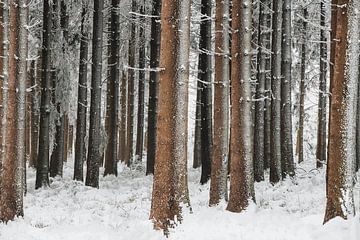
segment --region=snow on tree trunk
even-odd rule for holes
[[[248,0],[233,0],[232,25],[232,39],[231,54],[232,58],[231,79],[231,103],[232,108],[231,119],[231,147],[230,188],[229,201],[227,210],[234,212],[239,212],[245,209],[255,197],[254,190],[253,159],[253,148],[252,109],[251,76],[251,65],[252,13],[252,1]]]
[[[353,0],[333,0],[332,3],[333,8],[332,23],[333,38],[331,52],[334,61],[331,66],[330,93],[331,91],[330,104],[329,141],[328,149],[329,153],[327,168],[327,199],[324,223],[335,217],[339,216],[345,219],[354,214],[354,208],[353,195],[355,155],[356,133],[356,105],[359,71],[359,46],[358,42],[359,36],[359,9],[360,5],[359,1]]]
[[[230,91],[230,80],[229,57],[230,53],[229,44],[229,0],[218,0],[216,3],[215,28],[215,92],[214,99],[214,126],[211,177],[209,206],[211,206],[219,203],[221,199],[227,199],[227,172],[229,148],[229,113]]]

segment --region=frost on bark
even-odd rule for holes
[[[359,26],[359,15],[358,10],[360,6],[360,2],[353,0],[332,0],[332,22],[333,40],[331,43],[331,53],[333,61],[331,67],[330,90],[330,106],[329,143],[328,147],[329,155],[327,167],[327,199],[324,223],[337,216],[341,217],[346,219],[355,213],[353,198],[354,173],[356,134],[356,105],[359,71],[359,46],[358,42]]]
[[[129,67],[127,77],[127,81],[128,86],[127,93],[128,94],[127,99],[127,138],[126,155],[125,162],[129,167],[133,160],[134,151],[133,147],[134,131],[134,111],[135,77],[135,70],[132,68],[135,68],[136,34],[136,29],[135,16],[131,20],[130,27],[129,31],[130,31],[129,45],[128,56],[128,65]],[[132,12],[137,12],[137,7],[136,0],[132,0]]]
[[[52,17],[49,0],[44,0],[43,13],[43,29],[42,60],[42,67],[41,90],[40,120],[39,127],[39,147],[37,163],[36,180],[36,189],[43,187],[49,186],[49,145],[50,139],[49,135],[50,127],[50,109],[51,87],[51,73],[50,69],[51,63],[51,55],[50,47],[51,39]]]
[[[144,100],[145,100],[145,70],[139,70],[138,95],[138,107],[137,126],[136,149],[135,156],[136,154],[136,160],[140,162],[142,161],[143,155],[144,131],[144,123],[145,119],[144,118],[145,104]],[[146,44],[145,39],[145,19],[143,15],[139,18],[140,27],[139,25],[139,50],[138,48],[139,69],[144,69],[145,69],[146,60],[145,57],[145,48]],[[140,7],[140,14],[145,15],[145,2],[143,1]]]
[[[147,157],[147,161],[146,174],[154,174],[154,168],[156,145],[156,138],[157,116],[158,94],[159,75],[159,71],[150,71],[149,90],[149,94],[148,117],[148,122]],[[153,17],[151,20],[151,29],[150,52],[150,68],[155,69],[159,67],[160,45],[160,22],[161,0],[153,0],[152,5],[152,15],[157,17]]]
[[[92,51],[91,97],[90,113],[89,140],[88,146],[87,171],[85,185],[98,188],[99,186],[99,169],[102,156],[101,142],[102,138],[101,127],[101,88],[102,60],[103,30],[103,13],[104,1],[100,0],[98,1],[94,1],[93,28]]]
[[[112,0],[111,5],[110,40],[110,58],[109,56],[110,75],[107,81],[107,115],[106,113],[108,119],[107,123],[107,142],[105,160],[105,168],[104,175],[112,174],[117,176],[117,148],[118,140],[117,136],[118,130],[117,122],[118,114],[119,86],[119,80],[120,74],[119,70],[120,62],[119,53],[120,55],[119,28],[119,17],[118,10],[119,0]]]
[[[280,137],[281,123],[281,61],[282,25],[282,0],[274,0],[273,3],[272,36],[272,52],[273,54],[271,62],[271,93],[272,98],[271,105],[271,135],[270,142],[271,147],[270,170],[270,182],[274,184],[280,181],[282,177],[281,154],[281,141]]]
[[[0,221],[6,221],[13,220],[15,216],[23,216],[24,171],[25,149],[25,101],[26,79],[27,73],[26,68],[27,46],[27,0],[11,0],[9,3],[9,48],[8,56],[9,64],[6,113],[6,128],[4,137],[6,144],[6,149],[2,163],[1,179],[0,212]]]
[[[264,129],[265,121],[265,94],[266,72],[267,44],[267,31],[268,11],[269,0],[264,0],[260,2],[259,11],[259,19],[258,40],[259,44],[257,68],[257,73],[256,98],[255,106],[254,139],[254,171],[255,181],[259,182],[264,180],[264,162],[265,154],[264,150],[265,134],[265,127]]]
[[[214,100],[214,126],[213,143],[210,191],[210,197],[209,204],[210,206],[218,204],[221,199],[227,199],[227,172],[229,148],[229,123],[230,83],[229,54],[230,56],[229,42],[229,0],[216,0],[215,27],[215,83],[214,87],[215,91]]]
[[[83,164],[86,159],[86,127],[87,99],[87,73],[88,63],[87,65],[88,57],[88,53],[89,37],[87,33],[86,18],[87,20],[88,10],[84,2],[83,1],[82,10],[81,32],[80,49],[79,76],[78,91],[78,102],[77,115],[76,130],[75,149],[74,172],[74,180],[83,181]]]
[[[177,220],[181,221],[181,204],[190,205],[187,184],[187,128],[188,90],[189,68],[189,49],[190,27],[190,1],[186,0],[162,1],[161,22],[162,36],[161,40],[160,69],[161,67],[159,86],[159,112],[157,120],[161,128],[157,128],[157,141],[152,203],[150,217],[154,222],[155,228],[165,230],[172,225],[173,222]]]
[[[201,152],[193,156],[199,155],[201,160],[201,176],[200,183],[205,184],[209,180],[211,172],[212,132],[212,62],[212,54],[211,56],[212,46],[211,40],[212,36],[212,23],[211,19],[212,9],[210,0],[201,0],[201,15],[202,13],[200,28],[199,52],[198,71],[198,88],[201,90],[199,100],[196,105],[200,104],[200,149],[193,147]]]
[[[252,109],[251,76],[251,66],[252,12],[252,1],[248,0],[233,0],[232,25],[233,30],[231,52],[232,59],[231,80],[231,103],[232,108],[231,119],[231,148],[230,187],[229,202],[226,210],[234,212],[240,212],[247,208],[251,201],[255,199],[254,188],[253,161],[253,152]]]
[[[321,1],[320,6],[320,27],[321,25],[320,34],[320,62],[319,85],[318,115],[317,141],[316,154],[316,165],[319,169],[326,161],[327,154],[326,149],[326,135],[327,107],[327,80],[328,58],[328,34],[326,30],[326,10],[327,6],[324,1]]]
[[[304,137],[303,139],[304,127],[305,108],[304,110],[305,93],[306,89],[305,84],[306,77],[305,73],[306,67],[306,53],[307,49],[306,45],[307,41],[307,31],[308,11],[306,7],[303,10],[303,17],[304,19],[302,25],[302,34],[301,51],[301,55],[300,78],[300,87],[299,92],[300,96],[299,117],[299,125],[297,139],[297,145],[298,163],[300,163],[304,161],[304,153],[303,145]]]
[[[281,53],[282,57],[281,64],[281,73],[282,77],[281,82],[281,147],[281,156],[282,174],[282,178],[295,175],[294,168],[293,146],[292,131],[292,110],[291,89],[292,79],[291,72],[292,64],[291,23],[291,0],[283,0],[283,4],[282,6],[283,10],[282,15],[283,20],[282,25],[283,32],[282,37]]]

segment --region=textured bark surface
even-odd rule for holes
[[[87,166],[87,171],[85,185],[98,188],[99,186],[99,169],[102,156],[101,142],[102,138],[101,129],[101,84],[102,80],[101,76],[102,72],[102,56],[103,34],[103,14],[104,0],[94,1],[93,29],[92,50],[92,63],[91,92],[90,119],[88,151]]]
[[[202,18],[200,28],[200,34],[199,49],[200,53],[199,57],[198,74],[198,80],[200,84],[201,94],[201,167],[202,166],[200,183],[205,184],[210,178],[211,171],[212,147],[212,70],[212,57],[211,53],[212,49],[212,30],[211,32],[212,24],[211,17],[212,13],[211,0],[201,0],[201,10]]]
[[[281,85],[281,154],[282,176],[284,179],[287,176],[295,176],[294,166],[293,147],[292,124],[292,107],[291,92],[292,76],[291,72],[292,66],[292,48],[291,38],[292,40],[291,31],[291,0],[283,0],[283,6],[282,19],[283,17],[282,27],[283,31],[282,36],[282,40],[281,53],[282,57],[281,64],[281,72],[282,76]]]
[[[117,9],[120,1],[118,0],[112,0],[111,5],[111,17],[110,50],[110,59],[109,57],[110,75],[107,84],[107,116],[108,120],[107,133],[107,142],[105,158],[105,168],[104,175],[112,174],[117,176],[117,162],[118,126],[117,124],[118,114],[119,86],[119,80],[120,74],[119,70],[120,62],[119,53],[120,53],[119,30],[119,17]]]
[[[265,139],[264,138],[265,132],[264,128],[265,120],[265,93],[266,71],[267,45],[268,40],[266,34],[267,30],[267,17],[269,1],[261,1],[259,8],[259,22],[258,37],[259,47],[257,59],[258,59],[257,66],[257,77],[256,94],[254,128],[254,171],[255,181],[259,182],[264,180],[264,143]]]
[[[227,199],[227,172],[229,148],[229,119],[230,87],[229,50],[229,34],[228,30],[229,14],[229,0],[218,0],[216,3],[215,26],[215,78],[214,113],[214,126],[211,176],[209,205],[211,206],[219,203],[221,199]]]
[[[126,129],[127,123],[126,124],[127,114],[127,76],[125,72],[123,70],[121,78],[120,91],[120,116],[119,137],[119,143],[118,147],[119,157],[120,161],[125,162],[127,150],[126,151],[127,145],[127,127]]]
[[[74,180],[83,181],[83,164],[86,159],[86,145],[85,141],[86,135],[86,126],[87,100],[87,79],[88,43],[88,35],[86,30],[86,26],[87,8],[84,4],[82,7],[81,35],[80,48],[79,76],[78,93],[78,101],[76,129],[75,149],[74,172]]]
[[[304,109],[305,93],[306,89],[305,85],[306,77],[305,73],[306,69],[306,53],[307,49],[306,45],[307,41],[307,30],[308,12],[307,8],[303,8],[303,19],[304,17],[302,28],[302,33],[301,54],[300,79],[300,87],[299,92],[300,96],[299,117],[299,125],[297,139],[297,145],[298,163],[300,163],[304,161],[303,145],[304,121],[305,113]]]
[[[145,97],[145,70],[139,70],[138,95],[138,105],[137,126],[136,149],[135,153],[136,157],[136,160],[141,162],[143,157],[144,130],[144,121],[145,101],[144,103]],[[145,53],[146,42],[145,41],[145,29],[144,31],[145,23],[145,19],[143,15],[145,15],[145,2],[142,2],[140,9],[140,14],[142,15],[139,19],[140,24],[139,33],[139,44],[140,42],[138,53],[139,65],[139,69],[145,69],[146,58]]]
[[[240,212],[246,209],[246,208],[255,197],[254,190],[253,159],[253,151],[252,107],[251,96],[252,98],[251,87],[251,42],[252,34],[251,30],[252,22],[252,4],[250,0],[233,0],[232,25],[233,30],[231,52],[232,59],[231,80],[231,104],[232,108],[231,119],[231,150],[230,187],[229,202],[226,210],[234,212]]]
[[[154,168],[156,145],[156,138],[157,116],[158,94],[159,75],[159,71],[150,71],[149,90],[149,94],[148,117],[148,122],[147,157],[147,161],[146,174],[154,174]],[[150,52],[150,68],[155,69],[159,67],[160,45],[160,22],[159,24],[160,17],[153,17],[151,20],[151,29]],[[160,16],[161,6],[161,0],[153,0],[152,5],[153,3],[152,16]]]
[[[166,229],[171,226],[174,220],[181,220],[181,203],[189,204],[187,181],[187,169],[186,165],[187,157],[187,99],[189,66],[188,62],[189,54],[190,1],[187,0],[183,1],[176,0],[174,1],[162,1],[161,21],[162,27],[160,66],[161,68],[159,86],[159,105],[158,124],[163,127],[157,129],[157,141],[154,180],[152,199],[152,205],[150,217],[154,222],[156,229]]]
[[[52,17],[50,7],[50,0],[44,0],[43,13],[43,33],[42,56],[42,67],[41,90],[40,120],[39,127],[39,149],[37,162],[36,183],[36,188],[45,187],[49,185],[49,148],[50,136],[49,138],[50,110],[51,86],[51,75],[50,71],[51,61],[51,52],[50,47],[51,39]]]
[[[274,0],[273,3],[272,40],[272,49],[273,57],[272,55],[271,74],[271,90],[272,94],[271,111],[271,141],[270,143],[271,147],[270,170],[270,182],[274,184],[280,181],[282,177],[281,150],[281,140],[280,138],[281,122],[281,59],[282,21],[282,0]]]
[[[127,78],[128,89],[127,90],[127,138],[126,144],[127,142],[126,151],[125,162],[127,166],[131,166],[131,162],[133,161],[134,149],[133,150],[134,130],[134,112],[135,78],[135,70],[131,68],[135,68],[136,34],[136,29],[135,18],[133,18],[130,25],[130,32],[128,56],[128,66],[129,66]],[[137,5],[135,0],[132,0],[132,12],[137,12]]]
[[[360,6],[359,1],[347,0],[333,0],[332,3],[333,10],[332,15],[332,26],[333,36],[336,40],[331,42],[332,46],[331,49],[334,62],[331,68],[331,86],[330,109],[329,142],[328,149],[329,155],[327,167],[327,201],[324,222],[339,216],[345,219],[354,214],[353,190],[354,180],[355,147],[356,139],[355,129],[356,117],[356,103],[359,72],[358,63],[359,65],[359,44],[352,44],[358,40],[359,28],[359,18],[357,10]]]
[[[323,163],[325,163],[327,158],[326,146],[326,142],[327,112],[327,81],[328,59],[328,34],[326,30],[326,6],[323,0],[320,4],[320,26],[322,27],[320,30],[320,64],[319,87],[318,114],[317,142],[316,153],[316,158],[317,160],[316,165],[318,168],[323,166]]]

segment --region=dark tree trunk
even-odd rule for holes
[[[271,77],[271,89],[272,93],[271,112],[271,147],[270,170],[270,182],[274,184],[280,181],[282,176],[281,165],[281,141],[280,137],[281,123],[281,117],[280,119],[281,111],[281,53],[282,15],[282,0],[273,0],[273,21],[272,26],[273,30],[272,35],[272,50],[273,54],[272,58]]]
[[[258,81],[256,87],[255,117],[254,134],[254,173],[255,181],[259,182],[264,180],[264,159],[265,155],[264,150],[264,136],[265,132],[264,128],[265,114],[265,93],[266,71],[266,60],[267,56],[266,52],[267,42],[268,40],[266,34],[267,30],[267,13],[268,1],[264,0],[260,2],[259,11],[259,26],[258,35],[259,49],[257,59],[257,77]]]
[[[110,50],[111,48],[109,61],[110,69],[110,75],[108,79],[107,88],[107,107],[108,127],[109,131],[107,133],[107,143],[105,159],[105,168],[104,175],[112,174],[117,176],[117,148],[118,140],[117,136],[118,130],[117,124],[118,112],[119,76],[119,70],[120,60],[119,56],[120,52],[119,31],[119,16],[118,14],[119,0],[112,0],[111,5],[111,17]]]
[[[83,164],[86,159],[86,145],[85,141],[86,135],[86,125],[87,103],[87,79],[88,43],[88,36],[86,28],[87,8],[83,3],[82,10],[81,32],[80,51],[79,76],[78,93],[78,101],[76,129],[75,151],[74,174],[74,180],[83,181]]]
[[[139,72],[138,95],[138,112],[137,127],[136,150],[135,154],[138,161],[142,161],[143,153],[144,131],[144,109],[145,101],[144,103],[145,93],[145,70],[143,70],[145,67],[146,56],[145,55],[145,48],[146,44],[145,39],[145,19],[142,15],[139,20],[140,21],[139,34],[139,66],[140,70]],[[145,3],[144,1],[140,7],[140,14],[143,15],[145,14]]]
[[[326,114],[327,109],[326,104],[327,106],[327,83],[328,55],[328,40],[326,28],[326,9],[325,2],[321,0],[320,7],[320,24],[321,28],[320,33],[320,64],[319,87],[318,114],[317,144],[316,153],[316,165],[319,169],[326,161],[327,156],[326,147],[326,140],[327,112]]]
[[[119,138],[119,143],[118,147],[119,157],[120,161],[125,162],[127,150],[126,151],[127,146],[126,137],[127,139],[127,134],[126,121],[127,113],[126,109],[127,105],[127,76],[125,72],[123,70],[121,78],[120,93],[120,117]]]
[[[103,24],[103,12],[104,0],[94,1],[93,29],[92,52],[92,68],[91,87],[90,124],[89,135],[87,167],[86,182],[85,181],[86,186],[99,187],[99,169],[102,155],[101,144],[102,137],[101,128],[101,82],[102,64]]]
[[[211,0],[201,0],[201,9],[202,19],[200,27],[200,39],[199,46],[200,56],[199,54],[198,76],[199,86],[201,90],[200,98],[201,114],[201,138],[200,143],[201,148],[200,152],[202,170],[201,175],[200,183],[204,184],[210,179],[211,171],[211,163],[212,141],[212,76],[211,78],[212,70],[211,72],[212,66],[211,61],[212,57],[211,53],[212,49],[211,37],[212,37],[211,29],[212,25],[211,16]]]
[[[151,20],[151,29],[150,52],[150,68],[153,69],[150,73],[149,88],[149,95],[148,118],[148,122],[147,157],[147,161],[146,174],[153,174],[154,172],[155,153],[156,147],[156,137],[157,117],[158,95],[159,73],[156,69],[159,67],[160,45],[160,17],[153,17]],[[160,16],[161,6],[161,0],[153,0],[152,16]]]
[[[43,33],[42,60],[42,68],[41,91],[40,120],[39,129],[40,127],[39,138],[39,148],[37,164],[36,181],[36,188],[45,187],[49,185],[49,145],[50,139],[49,135],[50,113],[51,83],[51,50],[50,52],[51,39],[52,17],[50,5],[50,0],[44,0],[43,15]]]
[[[304,8],[303,13],[303,27],[302,31],[303,31],[301,47],[301,51],[300,82],[300,91],[299,89],[300,94],[299,119],[299,124],[297,140],[297,145],[298,163],[300,163],[304,161],[303,150],[304,152],[303,145],[304,120],[305,113],[304,109],[305,93],[306,89],[305,85],[306,75],[305,77],[306,63],[306,53],[307,47],[306,49],[307,37],[307,26],[308,12],[307,8]]]

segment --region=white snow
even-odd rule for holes
[[[77,240],[164,239],[161,232],[153,230],[149,215],[151,201],[152,176],[144,176],[144,168],[140,166],[139,170],[130,170],[123,165],[119,164],[119,177],[101,177],[100,189],[94,189],[72,180],[72,163],[70,160],[65,166],[64,180],[59,178],[54,179],[49,189],[34,190],[35,170],[28,169],[28,192],[25,198],[25,216],[7,224],[0,224],[0,240]],[[184,209],[184,222],[171,230],[169,239],[177,239],[181,240],[192,239],[210,239],[273,240],[360,240],[360,224],[359,216],[348,220],[336,219],[322,226],[325,204],[325,171],[310,170],[313,163],[309,162],[300,167],[304,170],[299,170],[297,179],[293,181],[287,180],[273,187],[268,181],[255,185],[257,206],[251,206],[248,211],[240,214],[231,213],[225,210],[225,202],[214,208],[208,207],[209,185],[199,185],[200,170],[189,169],[189,184],[191,201],[193,213],[189,213],[188,209]],[[358,186],[354,191],[358,202],[360,190]]]

